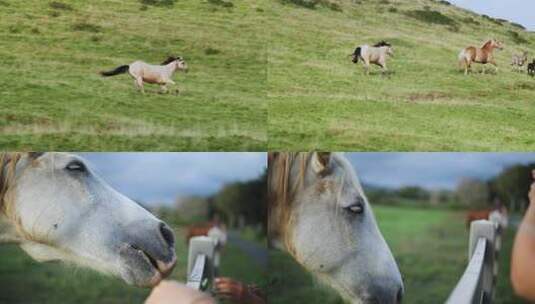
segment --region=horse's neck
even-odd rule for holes
[[[176,69],[176,64],[173,62],[170,63],[164,66],[165,70],[170,74],[168,75],[171,75],[175,73],[177,68]]]
[[[0,216],[0,244],[5,243],[15,243],[17,244],[22,242],[23,241],[18,235],[16,232],[15,228],[13,226],[6,217],[2,214]]]

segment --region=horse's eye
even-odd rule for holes
[[[364,204],[360,201],[356,201],[358,202],[354,203],[351,205],[344,208],[347,212],[354,214],[362,214],[364,210]]]
[[[76,161],[71,161],[65,168],[66,170],[74,172],[84,172],[86,171],[86,167],[85,166],[82,162],[75,160]]]

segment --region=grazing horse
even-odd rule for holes
[[[369,70],[370,64],[376,64],[382,68],[383,73],[387,71],[386,61],[388,57],[388,55],[392,56],[394,55],[392,45],[384,41],[381,41],[373,46],[365,45],[360,46],[356,48],[352,55],[348,55],[352,57],[352,62],[356,64],[361,59],[364,63],[366,74],[369,75]]]
[[[459,64],[465,71],[465,75],[468,75],[468,73],[471,68],[472,63],[476,63],[485,64],[489,63],[495,66],[496,72],[498,71],[498,67],[493,55],[494,49],[503,49],[503,43],[495,39],[491,39],[484,44],[482,48],[478,48],[470,46],[462,50],[458,56]]]
[[[499,223],[499,229],[503,229],[507,228],[508,224],[508,215],[507,208],[503,205],[499,205],[495,207],[497,208],[483,210],[479,210],[469,211],[466,216],[466,226],[468,230],[470,228],[471,222],[478,220],[489,220],[493,218],[497,222]]]
[[[143,83],[159,84],[160,86],[162,94],[168,91],[167,85],[170,84],[174,85],[175,83],[171,78],[176,71],[179,70],[187,72],[188,66],[182,57],[173,57],[171,56],[160,65],[153,65],[140,61],[136,61],[128,65],[122,65],[113,70],[101,72],[101,75],[105,77],[112,76],[128,72],[134,79],[135,86],[144,94],[144,90]]]
[[[64,153],[0,153],[0,219],[8,224],[8,228],[0,231],[0,241],[19,244],[24,251],[37,261],[62,261],[89,268],[121,278],[128,284],[143,287],[151,287],[156,285],[171,272],[176,262],[173,232],[167,225],[130,199],[113,189],[95,174],[81,157]]]
[[[535,76],[535,58],[532,63],[528,64],[528,75],[533,76],[531,77]]]
[[[344,298],[351,303],[366,304],[376,303],[389,304],[399,304],[403,295],[403,284],[398,267],[388,246],[378,228],[370,205],[350,163],[342,154],[312,152],[314,153],[270,153],[268,168],[268,232],[270,245],[279,247],[285,250],[299,263],[316,277],[332,287]]]
[[[528,53],[529,52],[525,51],[521,54],[517,54],[513,55],[511,65],[514,71],[516,68],[516,70],[521,71],[528,61]]]

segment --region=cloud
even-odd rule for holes
[[[453,189],[463,177],[469,177],[487,180],[501,172],[504,168],[516,164],[535,163],[535,153],[349,153],[348,157],[356,169],[361,181],[368,184],[392,188],[396,188],[404,186],[419,186],[430,189],[442,188],[447,189]]]
[[[178,196],[199,195],[209,195],[218,191],[224,184],[235,181],[243,181],[255,178],[265,170],[266,164],[266,153],[204,153],[81,153],[88,160],[97,173],[119,191],[134,199],[140,200],[150,205],[158,203],[171,204]]]

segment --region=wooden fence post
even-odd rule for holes
[[[494,272],[496,237],[496,228],[494,223],[486,220],[478,220],[471,223],[468,257],[470,261],[477,244],[477,243],[480,238],[486,239],[487,243],[485,254],[485,260],[482,271],[480,284],[482,292],[482,296],[481,303],[490,303],[493,295],[494,277]]]

